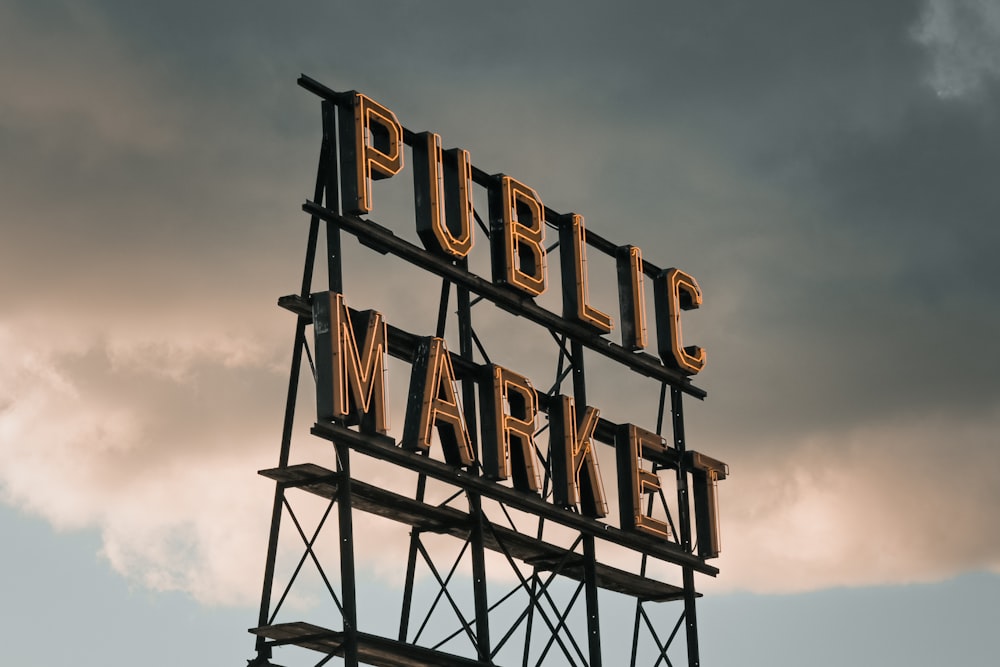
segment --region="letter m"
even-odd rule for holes
[[[385,433],[388,429],[388,413],[386,403],[385,353],[387,349],[386,327],[381,314],[375,311],[354,311],[354,319],[341,294],[332,291],[313,294],[313,317],[316,353],[317,419],[338,421],[349,425],[360,424],[363,431]]]

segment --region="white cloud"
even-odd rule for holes
[[[258,344],[248,341],[240,354],[227,356],[210,336],[201,341],[189,340],[183,349],[149,340],[107,342],[99,336],[65,346],[7,327],[0,332],[0,343],[10,352],[0,366],[0,406],[0,490],[5,501],[40,516],[63,529],[99,529],[103,538],[103,550],[113,567],[128,578],[158,590],[185,590],[206,603],[251,603],[260,582],[270,487],[253,473],[274,461],[280,424],[277,417],[259,406],[270,398],[267,388],[262,399],[233,389],[234,384],[281,386],[281,376],[273,371],[266,356],[248,352]]]
[[[270,363],[263,343],[244,335],[227,335],[193,336],[188,332],[176,332],[167,337],[116,337],[107,342],[106,352],[112,371],[135,372],[167,378],[176,382],[190,381],[207,358],[227,369],[263,365],[277,371],[277,364]]]
[[[1000,78],[1000,5],[990,0],[928,0],[918,24],[913,29],[914,36],[931,54],[931,64],[928,76],[930,84],[939,96],[946,98],[962,97],[977,92],[987,80]]]
[[[996,569],[1000,566],[1000,538],[992,528],[1000,493],[989,473],[1000,465],[1000,456],[993,447],[1000,424],[1000,407],[974,418],[926,416],[905,421],[878,423],[805,438],[780,449],[788,453],[774,460],[734,468],[734,475],[720,486],[723,500],[723,577],[711,587],[768,592],[795,592],[840,586],[882,585],[940,580],[964,571]]]

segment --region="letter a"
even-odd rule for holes
[[[422,338],[418,345],[412,368],[410,387],[402,446],[412,451],[428,451],[431,445],[431,428],[436,425],[446,462],[453,465],[471,465],[474,461],[473,451],[462,411],[455,390],[454,370],[443,338]]]

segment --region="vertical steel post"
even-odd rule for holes
[[[671,405],[674,445],[678,452],[680,462],[677,471],[678,517],[681,545],[686,553],[692,553],[691,524],[687,470],[684,461],[684,454],[686,449],[683,417],[682,394],[678,388],[671,387]],[[685,609],[684,616],[689,667],[700,667],[700,662],[697,627],[696,604],[696,594],[694,582],[694,571],[689,567],[684,566],[682,570]]]
[[[278,466],[283,468],[288,465],[295,412],[305,338],[306,319],[300,316],[297,320],[284,416]],[[270,623],[270,608],[277,554],[277,548],[283,511],[284,487],[280,484],[276,484],[273,503],[258,622],[259,628]],[[323,134],[314,190],[314,201],[321,201],[329,182],[328,175],[333,161],[335,170],[335,158],[330,155],[334,140],[334,127],[327,122],[327,114],[324,108],[323,119]],[[300,293],[304,298],[309,296],[314,269],[319,227],[319,218],[311,216]],[[266,646],[266,638],[258,636],[256,646],[259,661],[271,658],[270,648]]]
[[[601,667],[602,661],[598,596],[598,589],[596,577],[596,545],[594,535],[587,534],[582,536],[584,556],[584,578],[590,667]],[[582,344],[576,341],[571,341],[571,361],[576,415],[573,417],[578,420],[586,412],[587,403],[583,348]]]
[[[398,640],[404,643],[407,639],[409,622],[411,612],[415,581],[416,562],[421,531],[416,527],[412,527],[410,535],[407,563],[400,617]],[[445,334],[449,298],[451,285],[446,279],[442,285],[435,336],[443,338]],[[416,501],[423,501],[425,495],[427,476],[419,473],[415,497]]]
[[[602,663],[602,658],[600,636],[600,625],[598,601],[598,589],[596,577],[596,552],[595,537],[591,535],[583,535],[584,563],[584,577],[587,618],[588,638],[591,667],[600,667]]]
[[[486,575],[482,504],[479,494],[468,492],[469,510],[473,520],[470,535],[471,554],[473,570],[473,587],[476,618],[476,636],[478,659],[483,662],[491,663],[492,648],[490,635],[488,593]],[[470,294],[468,289],[457,287],[460,355],[464,359],[473,360],[473,347]],[[462,380],[462,398],[464,415],[477,460],[481,457],[478,444],[476,421],[476,392],[474,380],[467,378]],[[467,269],[467,260],[461,260],[462,267]],[[471,474],[477,473],[473,466],[469,468]]]
[[[345,638],[344,651],[345,667],[358,667],[356,578],[354,554],[351,486],[351,475],[349,449],[346,445],[335,445],[337,452],[339,478],[338,493],[338,514],[340,534],[341,582],[343,613],[343,630]]]
[[[344,642],[344,667],[358,667],[358,644],[356,576],[353,531],[353,508],[351,482],[350,450],[348,446],[335,444],[337,460],[338,484],[337,494],[340,552],[341,589]],[[330,222],[326,225],[328,288],[332,292],[343,293],[341,234],[337,226]],[[339,174],[337,170],[330,170],[327,193],[327,207],[340,214],[342,209],[338,192]],[[333,103],[324,100],[323,110],[324,126],[332,126],[337,115]],[[345,109],[342,105],[339,109],[341,123],[353,121],[353,109]],[[330,162],[339,165],[340,147],[338,134],[336,158]]]
[[[407,642],[409,621],[411,612],[415,581],[415,573],[420,531],[417,527],[412,527],[410,535],[410,542],[408,552],[407,564],[401,608],[398,638],[400,642]],[[415,499],[423,502],[426,486],[426,475],[420,474],[418,480]]]

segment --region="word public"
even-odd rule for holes
[[[545,222],[558,227],[564,317],[603,335],[614,330],[614,318],[589,304],[586,264],[586,233],[583,216],[576,214],[559,215],[557,220],[545,220],[546,209],[535,190],[509,176],[502,174],[491,176],[488,189],[491,247],[492,280],[533,298],[545,292],[548,285]],[[417,233],[428,252],[454,260],[463,260],[475,244],[472,166],[468,151],[461,149],[442,150],[441,137],[433,132],[415,134],[412,143],[413,169]],[[340,107],[340,155],[342,200],[345,214],[365,215],[373,210],[373,181],[397,175],[403,168],[404,129],[392,111],[363,94],[352,92]],[[699,285],[692,275],[672,267],[661,272],[654,281],[658,354],[663,364],[689,376],[699,373],[707,362],[704,348],[682,344],[681,311],[698,308],[704,299]],[[619,247],[616,258],[623,347],[633,352],[647,347],[642,249],[628,245]]]

